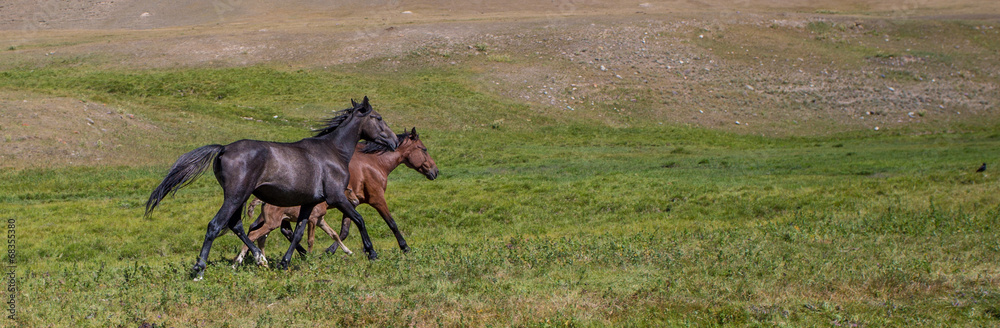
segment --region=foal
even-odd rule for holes
[[[248,238],[252,241],[256,241],[258,247],[263,255],[266,242],[266,234],[273,230],[290,222],[298,222],[299,212],[300,207],[281,207],[270,205],[265,205],[256,220],[250,227]],[[308,219],[307,244],[310,253],[314,244],[314,226],[318,224],[330,237],[340,242],[339,236],[326,223],[323,219],[327,212],[327,206],[324,202],[314,207]],[[264,202],[254,197],[247,209],[247,216],[252,219],[255,214],[254,209]],[[249,248],[244,245],[241,251],[234,260],[234,264],[241,264]],[[345,193],[353,205],[357,206],[357,200],[348,189]],[[354,253],[341,242],[340,247],[348,254]],[[306,250],[299,246],[295,248],[304,255]],[[292,230],[289,224],[288,231]]]
[[[434,161],[429,155],[414,127],[410,132],[398,134],[398,145],[395,151],[376,143],[358,144],[349,166],[350,180],[345,195],[355,207],[361,203],[368,204],[376,209],[393,232],[402,251],[408,252],[409,248],[388,210],[384,195],[387,185],[387,177],[398,165],[403,164],[421,173],[430,180],[434,180],[438,175],[439,171]],[[281,212],[284,208],[264,203],[262,217],[266,223],[255,223],[250,227],[249,239],[258,241],[258,245],[262,250],[268,234],[280,225],[286,238],[290,236],[291,228],[285,215],[265,215],[270,212]],[[340,246],[350,255],[350,250],[343,246],[342,239],[348,235],[351,220],[346,217],[342,220],[341,235],[336,237],[320,215],[316,221],[311,217],[308,223],[308,243],[310,252],[314,241],[314,229],[317,224],[336,241],[326,251],[332,253]],[[236,261],[241,260],[247,250],[245,246]],[[312,214],[316,216],[318,205]],[[305,252],[302,248],[298,252]]]

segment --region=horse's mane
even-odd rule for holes
[[[326,135],[331,133],[339,127],[353,112],[355,108],[350,108],[338,111],[337,110],[337,115],[331,118],[324,121],[324,127],[320,129],[314,129],[315,134],[314,137],[318,137]]]
[[[364,146],[361,151],[367,154],[382,153],[388,151],[393,151],[386,146],[379,143],[373,142],[364,142]],[[410,136],[410,132],[405,132],[397,135],[398,140],[397,145],[401,145],[404,140]]]

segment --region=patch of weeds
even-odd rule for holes
[[[923,77],[919,75],[909,71],[905,70],[889,70],[882,74],[888,79],[901,82],[906,81],[923,81]]]
[[[492,54],[487,57],[489,61],[506,63],[510,63],[512,60],[510,56],[505,54],[501,55]]]
[[[734,306],[729,306],[714,310],[714,316],[715,322],[719,325],[743,324],[747,323],[747,313],[742,309],[740,309]]]
[[[984,315],[991,319],[998,320],[1000,320],[1000,307],[998,307],[994,306],[989,308],[984,311]]]
[[[890,59],[893,58],[897,57],[897,55],[893,53],[889,53],[881,51],[877,51],[876,53],[869,57],[870,58]]]
[[[860,169],[851,173],[857,176],[871,176],[875,174],[875,172],[871,170],[867,169]]]
[[[909,53],[913,56],[935,61],[943,63],[949,63],[953,62],[953,57],[949,54],[933,52],[918,50],[914,50]]]
[[[811,32],[819,34],[823,34],[829,31],[832,27],[831,23],[823,21],[815,21],[807,24],[806,28]]]
[[[438,51],[434,53],[443,58],[449,58],[451,57],[451,53],[447,51]]]
[[[691,154],[691,152],[683,147],[678,147],[670,151],[671,154]]]
[[[482,43],[479,43],[473,46],[476,51],[481,52],[486,52],[488,51],[488,47],[487,45]]]

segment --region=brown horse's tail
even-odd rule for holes
[[[263,201],[255,197],[254,197],[248,206],[246,213],[248,218],[254,218],[256,213],[255,212],[255,208],[263,203]],[[255,230],[260,227],[264,223],[262,215],[261,217],[257,217],[255,221],[250,225],[249,231]]]

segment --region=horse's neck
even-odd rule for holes
[[[360,131],[358,125],[346,122],[329,134],[328,134],[319,138],[325,139],[333,152],[339,157],[344,160],[344,163],[349,163],[354,153],[355,148],[360,138]]]
[[[398,151],[385,151],[375,156],[376,161],[377,165],[382,172],[387,176],[397,167],[402,164],[405,158],[404,154]]]

